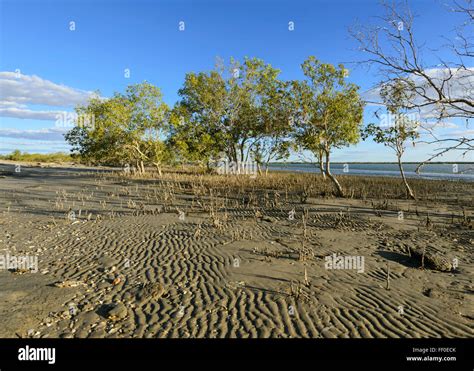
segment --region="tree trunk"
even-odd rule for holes
[[[324,169],[324,165],[322,155],[319,159],[319,166],[321,175],[324,181],[326,180],[326,174]]]
[[[205,162],[206,168],[206,172],[208,173],[212,173],[211,162],[209,158],[207,159],[206,160],[206,164]]]
[[[415,200],[416,198],[410,186],[409,185],[405,176],[401,160],[401,156],[397,156],[399,169],[401,174],[402,179],[405,187],[406,188],[407,198],[411,198],[411,199]]]
[[[326,174],[324,168],[324,160],[323,151],[321,150],[319,150],[318,157],[317,155],[319,165],[320,173],[324,181],[326,180]]]
[[[144,174],[145,174],[145,169],[143,160],[140,161],[140,165],[141,173]]]
[[[236,163],[238,162],[238,158],[237,149],[234,144],[233,146],[232,144],[231,157],[231,161]]]
[[[156,162],[152,163],[154,164],[159,174],[159,176],[162,176],[162,172],[161,168],[160,163]]]
[[[344,192],[342,187],[338,181],[331,172],[330,169],[330,164],[329,151],[326,151],[326,160],[325,167],[326,165],[325,173],[333,183],[335,186],[337,190],[337,196],[342,197],[344,197]]]

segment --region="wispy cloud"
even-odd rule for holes
[[[23,119],[28,119],[43,120],[52,121],[58,119],[58,117],[62,116],[68,112],[66,111],[58,111],[32,110],[27,108],[15,107],[1,107],[0,103],[0,117],[9,117]]]
[[[63,135],[67,130],[63,128],[44,128],[46,129],[33,130],[25,129],[27,130],[13,129],[0,129],[0,137],[9,138],[16,138],[36,140],[49,141],[63,141],[64,139]]]
[[[448,133],[441,135],[444,137],[466,138],[473,137],[474,135],[474,130],[458,130]]]
[[[49,120],[54,120],[66,111],[58,110],[58,106],[71,110],[77,105],[86,103],[89,98],[95,94],[94,92],[77,89],[53,82],[34,75],[26,75],[5,71],[0,73],[0,116],[24,119]],[[31,105],[39,105],[51,107],[51,110],[46,109],[36,110],[31,107]]]
[[[474,67],[463,69],[433,68],[424,70],[424,73],[438,86],[443,86],[443,90],[446,96],[453,98],[464,98],[471,99],[474,94]],[[361,97],[366,101],[368,106],[384,106],[380,92],[380,85],[363,93]],[[418,88],[423,89],[425,95],[436,100],[437,92],[433,88],[423,77],[417,76],[411,76],[413,82]],[[428,120],[438,118],[441,108],[434,105],[429,105],[421,108],[419,113],[421,119]],[[415,96],[414,104],[421,104],[427,102],[422,96]],[[448,114],[450,113],[449,107],[445,107]]]

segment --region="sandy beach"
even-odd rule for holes
[[[175,171],[141,179],[128,175],[82,167],[41,166],[23,165],[17,174],[13,163],[4,162],[0,167],[0,255],[37,257],[37,267],[0,269],[0,337],[70,338],[75,337],[217,338],[224,337],[247,338],[385,338],[472,337],[473,315],[473,250],[474,246],[472,184],[442,181],[420,181],[413,185],[420,195],[418,201],[410,201],[393,194],[373,198],[374,187],[366,189],[360,198],[354,178],[340,177],[345,184],[354,184],[353,197],[335,198],[318,188],[322,180],[313,175],[271,174],[272,188],[265,188],[266,181],[259,178],[236,181],[220,175],[209,176]],[[394,189],[401,188],[396,179],[391,179]],[[316,187],[308,189],[304,178]]]

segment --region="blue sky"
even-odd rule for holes
[[[178,99],[177,92],[181,86],[186,72],[209,70],[214,66],[216,56],[228,58],[258,57],[282,70],[281,79],[298,79],[303,78],[300,65],[310,54],[323,61],[336,64],[354,61],[361,57],[354,40],[349,37],[348,28],[356,22],[375,22],[371,18],[380,14],[381,8],[376,0],[254,1],[141,1],[84,0],[80,1],[52,0],[48,1],[0,0],[0,71],[3,79],[8,80],[14,72],[21,74],[24,86],[11,97],[8,82],[0,83],[4,110],[0,109],[0,154],[17,149],[32,152],[68,151],[68,147],[61,137],[61,129],[52,112],[69,111],[91,91],[100,90],[101,95],[109,96],[115,91],[123,91],[127,85],[147,80],[161,88],[166,102],[171,105]],[[439,36],[450,33],[459,22],[459,17],[448,12],[442,1],[410,1],[411,9],[420,16],[416,21],[417,38],[431,45]],[[334,161],[390,161],[394,159],[390,150],[369,141],[335,152]],[[362,91],[368,90],[378,81],[375,72],[362,69],[354,69],[349,65],[350,81],[360,85]],[[406,153],[406,161],[424,160],[434,149],[428,146],[419,146]],[[441,134],[453,131],[473,134],[460,123],[453,120],[449,129],[442,129]],[[454,154],[442,158],[447,161],[474,160]],[[366,111],[366,122],[374,120],[370,106]],[[184,21],[185,31],[178,30],[180,21]],[[290,21],[294,22],[294,32],[287,29]],[[13,101],[13,109],[5,104],[5,100]],[[130,78],[125,77],[125,69],[130,70]],[[75,30],[71,30],[71,22],[75,22]]]

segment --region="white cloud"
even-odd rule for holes
[[[0,73],[0,116],[26,119],[49,120],[55,120],[58,114],[65,112],[56,109],[48,110],[35,110],[27,105],[39,105],[72,109],[77,105],[86,103],[89,98],[96,93],[77,89],[43,79],[34,75],[26,75],[5,71]]]
[[[474,137],[474,130],[470,130],[466,129],[468,130],[459,130],[450,132],[442,135],[444,137],[448,137],[465,138]]]
[[[460,126],[452,122],[446,122],[442,121],[444,122],[429,122],[425,125],[424,126],[428,128],[439,128],[450,129],[454,129],[459,127]]]
[[[8,117],[24,119],[46,120],[50,121],[57,120],[61,116],[67,113],[66,111],[43,111],[45,110],[40,111],[32,110],[25,108],[18,107],[4,108],[0,108],[0,117]]]
[[[64,141],[63,134],[67,132],[67,129],[63,128],[43,128],[45,129],[34,130],[26,129],[28,130],[12,129],[0,129],[0,137],[9,138],[16,138],[36,140],[51,141]]]
[[[425,70],[424,73],[438,86],[443,86],[443,92],[447,96],[453,98],[462,98],[471,100],[474,95],[474,67],[463,69],[434,68]],[[368,106],[384,106],[380,94],[380,87],[375,87],[362,94],[363,99],[367,102]],[[417,76],[410,76],[416,87],[424,89],[425,95],[430,98],[436,99],[437,93],[428,83],[423,77]],[[430,105],[421,108],[419,113],[422,119],[434,119],[438,117],[440,108],[434,105]],[[426,99],[418,95],[415,99],[416,104],[426,103]],[[446,110],[449,115],[450,111],[448,107]]]

